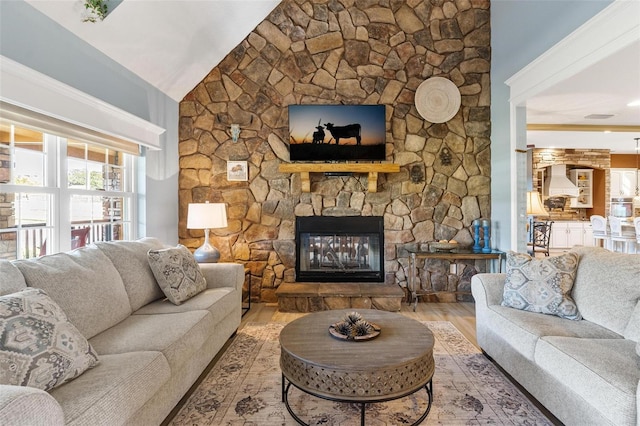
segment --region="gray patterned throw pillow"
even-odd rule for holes
[[[502,305],[527,311],[554,315],[571,320],[581,320],[582,318],[575,303],[570,295],[573,286],[578,264],[579,257],[576,253],[570,252],[559,256],[536,259],[527,254],[507,252],[506,271],[507,275],[504,288]]]
[[[183,244],[176,247],[157,250],[149,250],[148,255],[149,264],[160,287],[169,301],[178,305],[206,289],[206,282],[195,259],[189,250]]]
[[[67,319],[66,313],[42,290],[30,288],[19,292],[0,297],[0,384],[33,387],[47,391],[79,376],[85,371],[98,363],[98,355],[86,339]]]

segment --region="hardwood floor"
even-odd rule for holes
[[[475,304],[468,302],[460,302],[456,303],[418,303],[416,312],[413,312],[413,308],[408,304],[403,304],[400,313],[408,317],[421,321],[449,321],[471,342],[477,346],[475,326]],[[278,311],[277,306],[263,303],[252,303],[251,308],[243,318],[240,329],[247,323],[288,322],[308,314],[302,313],[286,313]]]

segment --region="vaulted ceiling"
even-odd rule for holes
[[[178,102],[194,87],[279,4],[280,0],[112,0],[115,6],[105,20],[94,24],[81,22],[85,11],[81,0],[25,0],[30,4],[55,21]],[[640,99],[640,41],[615,54],[607,60],[541,93],[527,103],[528,123],[555,124],[640,125],[640,107],[632,108],[626,107],[629,102]],[[529,132],[528,138],[536,147],[607,148],[617,152],[636,152],[632,149],[633,137],[639,137],[638,132],[604,134],[597,132],[538,132]],[[608,118],[584,118],[591,114],[613,115]]]
[[[279,4],[280,0],[129,0],[119,2],[104,20],[94,23],[82,22],[86,13],[82,0],[25,0],[31,5],[85,41],[178,102],[192,89]]]

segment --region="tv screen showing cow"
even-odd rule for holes
[[[290,105],[288,109],[289,119],[289,137],[290,157],[291,161],[380,161],[385,160],[385,150],[386,122],[384,105]]]

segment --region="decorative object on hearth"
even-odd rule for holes
[[[333,336],[339,339],[344,340],[362,341],[371,339],[377,337],[380,333],[380,326],[365,320],[360,313],[353,311],[344,316],[342,320],[329,326],[329,333]]]
[[[480,219],[475,219],[472,224],[473,225],[474,233],[474,244],[472,248],[474,252],[479,252],[482,248],[480,244],[480,229],[481,223]]]
[[[419,164],[418,164],[411,166],[410,174],[411,182],[414,183],[419,183],[423,181],[425,172],[424,171],[423,165]]]
[[[429,247],[432,252],[449,252],[455,249],[460,248],[460,244],[455,240],[441,240],[437,241],[429,242]]]
[[[461,95],[457,86],[449,80],[443,77],[431,77],[420,84],[415,94],[415,106],[419,113],[424,119],[433,123],[443,123],[448,121],[456,115],[461,105]]]
[[[444,147],[440,152],[439,157],[442,165],[447,166],[451,165],[452,161],[452,155],[450,151],[447,147]]]
[[[198,263],[214,263],[218,261],[220,257],[220,253],[218,249],[209,243],[209,228],[223,228],[227,226],[226,204],[222,203],[207,203],[190,203],[188,206],[187,229],[204,229],[205,232],[203,245],[194,252],[194,257]]]
[[[227,181],[248,181],[249,174],[248,169],[248,161],[227,161]]]
[[[230,130],[233,142],[237,142],[239,137],[240,131],[240,125],[238,124],[231,124],[230,126]]]
[[[484,253],[489,253],[492,251],[490,245],[490,221],[486,219],[482,219],[482,224],[484,239],[484,245],[482,249],[483,254]]]

